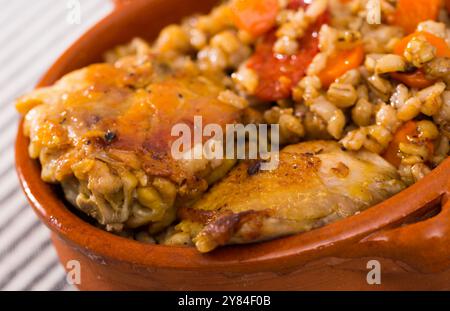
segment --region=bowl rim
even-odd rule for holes
[[[225,268],[229,271],[256,271],[277,269],[302,265],[312,260],[339,254],[340,250],[359,241],[366,236],[400,222],[444,194],[441,183],[450,173],[450,158],[446,160],[420,181],[392,197],[360,213],[314,230],[264,242],[242,245],[226,246],[207,254],[201,254],[195,248],[147,244],[114,235],[89,224],[69,210],[51,187],[40,179],[40,169],[37,161],[28,156],[28,140],[23,133],[23,117],[19,123],[15,149],[16,168],[21,186],[34,210],[42,221],[58,236],[71,244],[82,252],[141,266],[170,269],[206,270]],[[128,9],[115,10],[94,26],[81,37],[50,67],[37,86],[45,86],[54,82],[60,77],[59,68],[64,67],[81,48],[93,42],[100,29],[106,29],[113,18],[125,18]],[[126,6],[131,8],[132,4]]]

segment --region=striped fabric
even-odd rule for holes
[[[35,1],[25,0],[0,0],[0,290],[69,290],[74,289],[66,283],[64,271],[57,258],[49,238],[49,233],[46,227],[40,223],[27,203],[18,183],[14,168],[13,149],[18,117],[12,103],[16,97],[33,88],[39,78],[64,50],[84,32],[113,8],[110,0],[78,0],[81,7],[81,24],[71,24],[68,20],[71,5],[77,1],[70,0],[39,0]]]

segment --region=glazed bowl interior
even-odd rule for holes
[[[18,173],[24,190],[31,204],[39,216],[53,232],[63,239],[81,248],[87,249],[101,256],[135,264],[154,267],[168,267],[178,269],[210,269],[226,266],[229,271],[270,269],[280,265],[287,268],[317,257],[331,255],[339,245],[355,243],[368,234],[389,226],[403,222],[407,217],[436,202],[442,194],[442,175],[447,176],[450,166],[448,160],[423,180],[388,200],[357,215],[309,232],[265,242],[247,245],[224,247],[206,255],[198,253],[195,248],[144,244],[108,233],[89,224],[70,211],[65,205],[63,200],[53,187],[43,182],[40,177],[40,167],[38,162],[30,159],[27,150],[29,140],[24,136],[20,125],[16,145],[16,159]],[[105,51],[119,44],[125,43],[137,36],[151,41],[164,25],[180,21],[182,17],[195,13],[208,11],[217,2],[212,0],[196,1],[162,0],[136,0],[126,4],[121,4],[106,18],[81,38],[53,65],[40,82],[39,86],[51,85],[62,76],[71,71],[99,61]]]

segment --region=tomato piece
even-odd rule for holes
[[[394,135],[394,137],[385,151],[382,156],[390,163],[399,168],[401,162],[401,158],[398,156],[399,148],[400,143],[404,143],[408,142],[410,137],[416,137],[420,134],[417,129],[417,122],[413,121],[408,121],[399,128]],[[428,140],[425,143],[427,147],[430,155],[434,153],[434,145],[432,141]]]
[[[250,33],[255,37],[265,33],[274,27],[279,8],[277,0],[233,0],[230,5],[233,20],[237,27]]]
[[[299,41],[299,49],[297,53],[293,55],[281,55],[273,52],[273,46],[276,40],[275,30],[266,34],[262,41],[257,45],[254,53],[248,61],[247,66],[252,69],[257,73],[259,80],[258,86],[255,91],[255,96],[261,100],[270,101],[274,101],[287,98],[291,95],[292,87],[296,85],[305,75],[308,67],[314,57],[319,51],[319,46],[318,33],[322,25],[328,21],[329,17],[329,13],[327,12],[319,17],[315,23],[306,31],[304,36]]]
[[[398,0],[396,10],[393,17],[392,22],[395,25],[402,27],[407,33],[411,33],[415,31],[419,23],[428,20],[436,20],[438,16],[441,5],[441,0]]]
[[[299,10],[297,9],[301,8],[305,9],[308,5],[304,0],[290,0],[287,6],[288,9],[293,10]]]
[[[259,80],[258,85],[255,91],[255,96],[263,100],[270,101],[274,101],[290,97],[292,87],[305,75],[307,68],[315,56],[319,51],[317,40],[309,36],[302,41],[302,46],[298,53],[290,56],[286,55],[276,55],[273,51],[273,46],[276,40],[275,32],[271,32],[256,48],[255,53],[248,61],[248,67],[252,69],[257,73]]]
[[[436,48],[436,57],[450,57],[450,48],[445,40],[430,33],[423,31],[419,32],[415,32],[405,37],[396,44],[394,48],[394,53],[398,55],[403,55],[404,52],[409,42],[414,38],[418,36],[422,36],[432,45]]]
[[[363,46],[360,45],[352,49],[341,51],[334,56],[328,59],[327,62],[326,68],[321,71],[318,75],[324,87],[327,87],[335,81],[339,77],[345,73],[349,70],[356,68],[362,64],[365,55]]]
[[[390,73],[391,77],[401,82],[410,87],[415,88],[422,89],[430,86],[434,84],[436,80],[431,80],[427,79],[424,72],[420,69],[419,69],[412,73],[399,73],[401,72]]]

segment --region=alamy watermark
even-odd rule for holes
[[[77,25],[81,24],[81,4],[79,0],[67,0],[67,4],[66,5],[68,12],[66,19],[67,23],[71,25]]]
[[[212,123],[203,125],[203,121],[201,116],[194,116],[193,126],[183,123],[179,123],[174,125],[171,130],[172,137],[177,137],[173,142],[171,146],[171,156],[176,160],[200,160],[204,159],[209,160],[237,159],[241,160],[248,159],[257,159],[262,160],[260,170],[272,170],[278,168],[279,158],[279,124],[261,124],[257,125],[253,124],[227,124],[225,127],[225,134],[222,125]]]
[[[380,285],[381,283],[381,265],[379,261],[377,260],[371,260],[367,262],[366,268],[371,270],[367,273],[366,280],[369,285]]]
[[[381,24],[381,0],[368,0],[366,6],[367,15],[366,18],[368,24]]]
[[[81,265],[79,261],[77,260],[71,260],[66,263],[67,274],[66,275],[66,282],[71,285],[80,285],[81,283]]]

